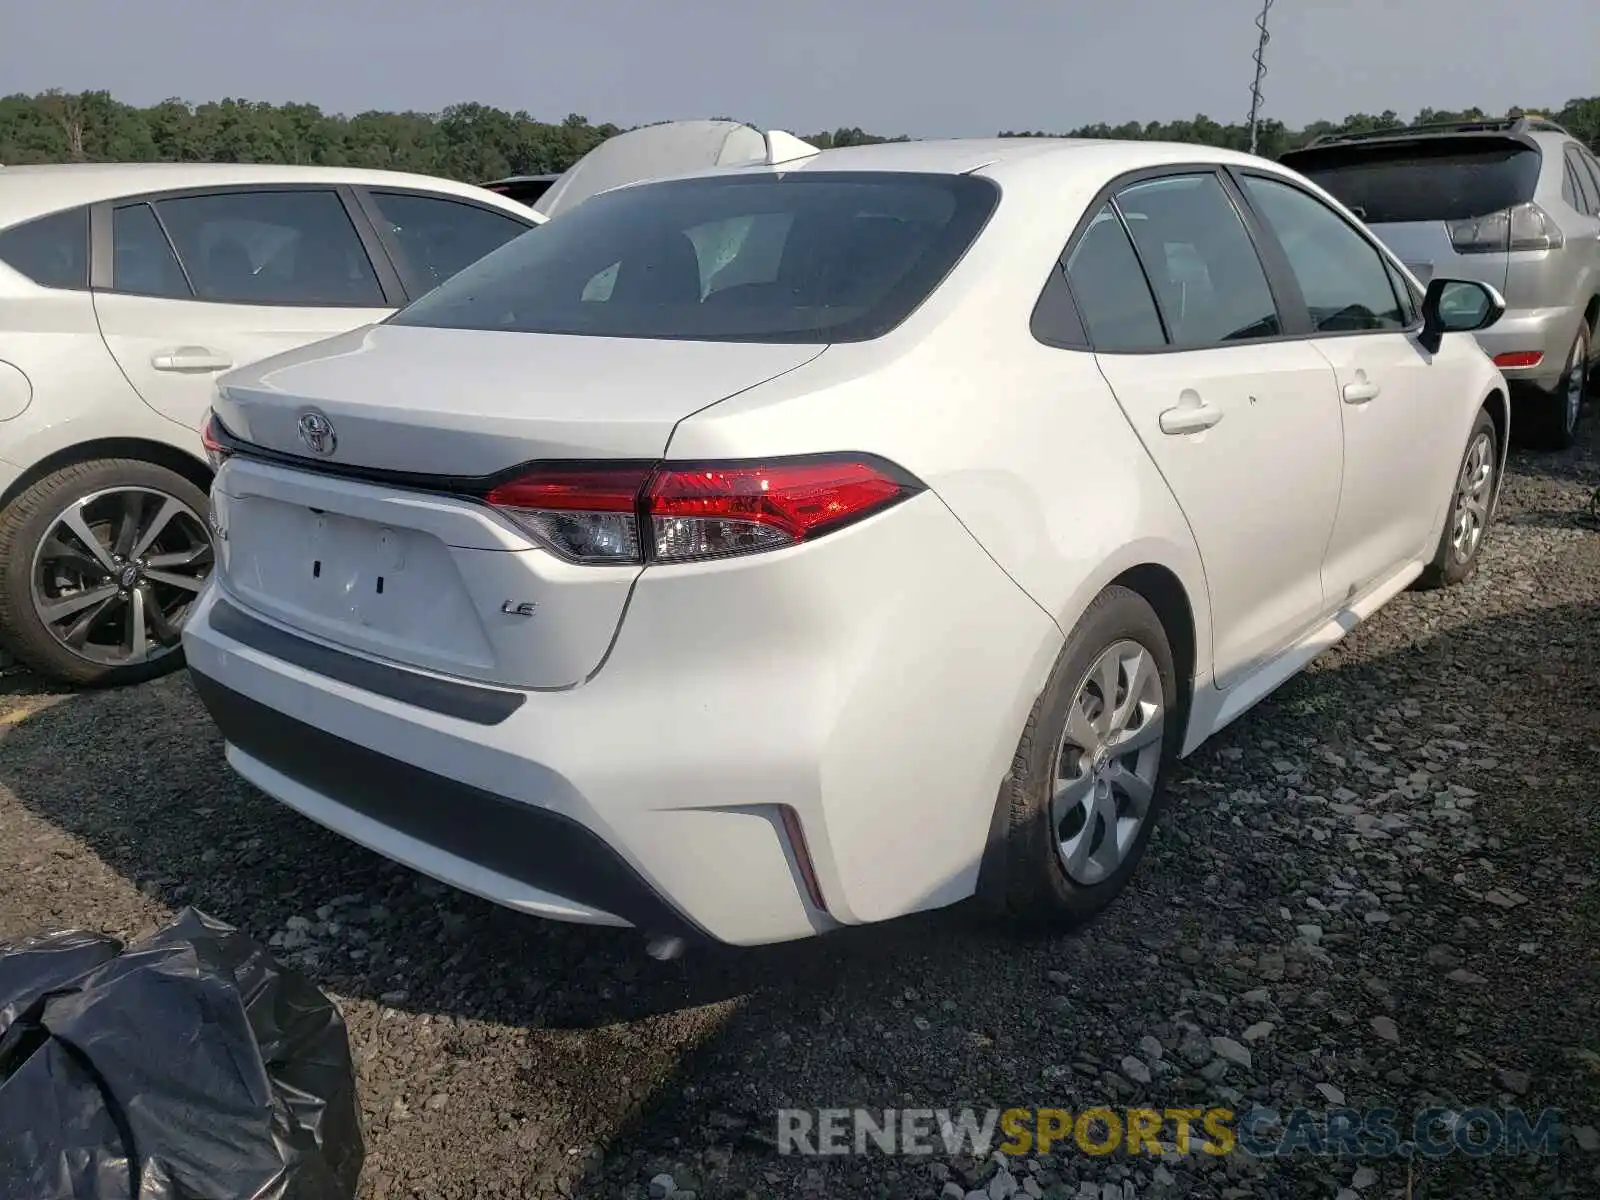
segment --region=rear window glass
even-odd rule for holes
[[[1461,141],[1383,146],[1336,146],[1287,155],[1281,160],[1323,187],[1369,224],[1465,220],[1485,216],[1533,198],[1542,160],[1538,150],[1512,142],[1480,140],[1465,145]]]
[[[0,231],[0,260],[41,286],[65,289],[80,289],[88,286],[88,224],[87,209],[79,208],[35,219]]]
[[[982,178],[928,174],[803,172],[793,174],[723,175],[639,185],[595,196],[549,224],[494,251],[390,319],[398,325],[659,339],[820,343],[873,339],[899,323],[932,292],[976,237],[998,201],[998,188]]]

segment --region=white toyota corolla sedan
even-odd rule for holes
[[[892,144],[821,152],[772,134],[766,163],[606,191],[540,232],[499,249],[383,322],[224,376],[208,431],[218,565],[183,633],[192,676],[240,775],[317,822],[439,880],[531,914],[748,946],[981,897],[1020,922],[1081,923],[1124,887],[1148,842],[1171,767],[1409,585],[1458,583],[1474,570],[1495,507],[1509,422],[1504,381],[1473,339],[1504,307],[1488,286],[1434,279],[1425,292],[1348,211],[1297,175],[1254,157],[1190,146],[1020,139]]]

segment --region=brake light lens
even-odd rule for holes
[[[1530,201],[1477,219],[1450,223],[1450,234],[1453,247],[1459,254],[1558,249],[1564,245],[1563,233],[1550,215],[1538,205]]]
[[[1507,352],[1496,355],[1493,360],[1496,366],[1503,368],[1529,368],[1538,366],[1542,361],[1544,354],[1540,351],[1518,351],[1516,352]]]
[[[223,462],[231,453],[222,442],[221,425],[213,412],[208,409],[202,424],[201,437],[203,451],[213,470],[219,469]]]
[[[749,462],[674,464],[548,464],[490,490],[484,499],[541,544],[571,562],[618,564],[686,562],[728,557],[776,549],[811,540],[884,509],[923,489],[923,484],[891,464],[866,456],[828,456]]]

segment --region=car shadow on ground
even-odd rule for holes
[[[1218,936],[1268,941],[1254,915],[1286,891],[1282,869],[1251,866],[1293,859],[1298,843],[1248,840],[1204,803],[1217,778],[1270,786],[1274,745],[1361,744],[1373,735],[1373,713],[1414,699],[1435,707],[1442,680],[1466,742],[1493,737],[1500,762],[1461,774],[1493,804],[1507,860],[1533,865],[1550,854],[1599,862],[1600,610],[1588,604],[1523,609],[1477,619],[1424,620],[1429,636],[1368,652],[1360,631],[1182,765],[1151,859],[1113,910],[1079,936],[1039,939],[1002,933],[963,907],[795,944],[746,951],[710,950],[663,964],[646,959],[638,934],[537,922],[430,883],[332,835],[253,791],[224,768],[220,741],[181,675],[128,691],[75,694],[23,717],[0,742],[0,781],[31,811],[167,907],[193,904],[266,940],[304,921],[306,968],[324,988],[402,1011],[525,1031],[514,1089],[531,1096],[566,1088],[576,1097],[559,1145],[605,1140],[610,1152],[575,1194],[607,1195],[658,1160],[699,1160],[729,1148],[766,1157],[777,1106],[1049,1103],[1056,1094],[1040,1070],[1057,1067],[1100,1030],[1129,1042],[1179,1000],[1167,996],[1139,1015],[1141,983],[1181,977],[1203,990]],[[1537,1069],[1534,1099],[1600,1108],[1595,1076],[1576,1082],[1566,1051],[1589,1036],[1600,988],[1600,926],[1592,893],[1577,906],[1528,884],[1522,889],[1549,906],[1542,919],[1563,922],[1561,955],[1498,982],[1464,1033],[1456,995],[1430,975],[1395,982],[1417,1050],[1449,1063],[1466,1041],[1486,1063],[1514,1054]],[[652,1059],[618,1029],[657,1029],[702,1010],[706,1015]],[[575,1033],[606,1039],[625,1064],[612,1077]],[[1425,886],[1444,913],[1453,902],[1446,881]],[[1396,1086],[1398,1107],[1425,1089]],[[1359,968],[1329,985],[1354,989]],[[1425,940],[1401,954],[1421,961]],[[1217,881],[1217,861],[1237,867]]]

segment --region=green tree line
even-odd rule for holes
[[[121,103],[104,91],[73,93],[54,90],[34,95],[16,94],[0,98],[0,164],[87,161],[187,161],[270,162],[390,168],[479,182],[516,173],[559,172],[623,127],[573,114],[556,123],[478,103],[456,104],[439,113],[370,111],[351,116],[325,113],[316,105],[226,99],[197,105],[174,98],[143,108]],[[1250,132],[1244,123],[1224,124],[1201,115],[1188,120],[1110,125],[1100,123],[1051,134],[1032,130],[1031,135],[1176,141],[1248,149]],[[1259,151],[1271,158],[1318,135],[1338,130],[1361,131],[1405,125],[1395,112],[1353,114],[1342,121],[1319,121],[1298,130],[1267,120],[1259,128]],[[1558,109],[1530,109],[1554,119],[1600,151],[1600,96],[1571,100]],[[801,135],[823,148],[906,139],[869,133],[857,126]],[[1424,109],[1414,122],[1483,119],[1487,114],[1476,108],[1457,113]],[[1031,136],[1029,131],[1004,131],[999,136]]]

